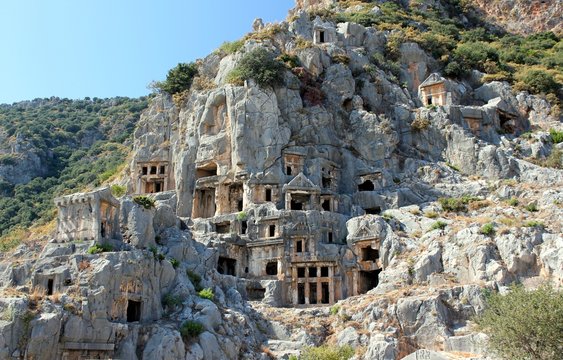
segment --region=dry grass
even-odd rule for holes
[[[506,226],[507,227],[513,227],[516,225],[517,221],[515,218],[503,217],[497,219],[497,222]]]
[[[264,346],[262,346],[261,349],[262,352],[269,358],[273,360],[277,358],[276,357],[273,353],[268,347]]]
[[[89,268],[90,266],[90,261],[86,260],[82,260],[78,265],[78,267],[79,271],[83,271]]]
[[[20,291],[15,288],[11,287],[7,287],[0,290],[0,297],[5,298],[20,298],[25,296],[26,294]]]
[[[478,210],[489,206],[492,205],[492,202],[488,200],[480,200],[476,201],[472,201],[468,203],[467,208],[472,211]]]
[[[60,303],[61,299],[61,295],[63,295],[59,292],[55,292],[49,297],[52,302],[57,304]]]
[[[45,297],[47,292],[46,289],[40,286],[35,286],[32,290],[30,294],[28,295],[29,307],[32,309],[36,308]]]

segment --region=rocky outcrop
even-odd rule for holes
[[[299,9],[331,5],[335,1],[300,1],[291,21],[277,26],[255,23],[255,32],[235,54],[215,53],[200,61],[200,73],[214,85],[195,87],[174,100],[165,94],[155,95],[136,128],[131,165],[126,180],[128,195],[116,200],[107,188],[58,198],[59,218],[57,232],[48,244],[22,246],[0,263],[0,282],[3,292],[0,302],[0,353],[2,357],[69,358],[88,357],[142,359],[263,359],[269,356],[285,359],[306,347],[326,343],[353,346],[359,359],[454,358],[460,351],[474,358],[487,357],[486,336],[474,328],[471,320],[485,309],[485,291],[502,291],[513,282],[562,284],[562,171],[531,164],[551,156],[557,147],[543,131],[527,137],[517,137],[534,126],[560,126],[543,99],[523,93],[513,95],[508,84],[496,82],[477,87],[434,74],[438,65],[418,45],[407,43],[400,48],[400,80],[370,60],[384,50],[389,33],[349,22],[337,24],[310,17]],[[251,78],[240,85],[226,84],[227,75],[245,55],[260,47],[277,55],[292,51],[300,64],[283,70],[282,84],[261,87]],[[428,92],[419,92],[427,77]],[[270,39],[255,35],[271,31]]]

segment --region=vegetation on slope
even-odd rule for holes
[[[489,335],[489,347],[505,359],[559,359],[563,351],[563,292],[547,287],[543,287],[533,291],[528,291],[522,286],[513,286],[507,295],[491,294],[487,299],[488,307],[481,318],[476,319],[483,331]]]
[[[341,1],[341,6],[361,5],[364,9],[353,12],[344,12],[327,9],[316,10],[310,13],[311,18],[318,16],[333,22],[355,22],[365,26],[372,26],[380,30],[390,30],[385,57],[389,60],[398,60],[400,45],[405,42],[414,42],[418,44],[441,63],[447,76],[462,78],[469,75],[472,69],[476,69],[487,74],[483,81],[500,80],[510,81],[519,90],[525,90],[537,94],[541,93],[552,94],[550,101],[556,102],[556,96],[563,83],[563,43],[560,37],[551,32],[538,33],[526,37],[509,34],[477,17],[475,12],[466,0],[440,1],[440,6],[430,6],[423,1],[412,1],[410,7],[404,7],[395,2],[377,3],[380,12],[371,11],[375,4],[368,1]]]
[[[11,139],[18,137],[30,143],[34,152],[38,155],[47,174],[46,178],[38,177],[25,184],[14,185],[0,178],[0,235],[4,235],[16,227],[26,228],[39,219],[43,222],[47,222],[54,218],[55,213],[53,201],[53,197],[97,186],[109,178],[124,166],[129,152],[128,142],[142,111],[148,106],[148,98],[132,99],[119,97],[111,99],[95,99],[74,100],[54,98],[48,99],[40,99],[8,105],[0,105],[0,131],[4,131]],[[13,155],[3,155],[12,159],[11,166],[18,166],[18,157]]]

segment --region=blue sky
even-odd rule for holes
[[[71,98],[125,96],[136,97],[149,93],[147,86],[151,81],[164,79],[168,70],[180,62],[189,62],[206,55],[218,47],[222,42],[236,40],[251,30],[253,18],[260,17],[266,22],[284,20],[289,9],[293,7],[294,0],[35,0],[0,0],[0,38],[2,50],[0,54],[0,103],[11,103],[16,101],[55,96]]]

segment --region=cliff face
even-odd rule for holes
[[[485,309],[485,291],[503,291],[516,280],[532,287],[543,282],[562,283],[562,190],[561,149],[542,128],[562,129],[559,116],[545,99],[522,92],[515,94],[506,82],[479,83],[477,72],[464,82],[439,75],[440,64],[414,43],[406,42],[397,48],[395,69],[381,59],[394,33],[350,22],[331,22],[298,10],[289,21],[257,28],[231,53],[219,51],[198,62],[198,78],[183,96],[157,95],[151,102],[136,126],[129,174],[119,182],[127,187],[127,195],[115,200],[108,189],[60,197],[57,230],[49,244],[27,242],[0,263],[3,320],[0,325],[0,357],[59,358],[92,357],[138,359],[286,359],[301,352],[305,346],[333,343],[353,347],[359,359],[415,359],[424,356],[490,358],[485,336],[474,329],[471,319]],[[245,57],[263,50],[284,63],[279,83],[260,87],[253,77],[231,85],[229,73],[245,61]],[[495,230],[485,233],[484,224]]]
[[[477,0],[470,1],[480,12],[486,19],[495,24],[499,24],[508,31],[514,33],[527,35],[538,32],[551,31],[561,35],[563,32],[563,2],[560,0],[545,0],[541,1],[525,0],[499,0],[495,1]]]

